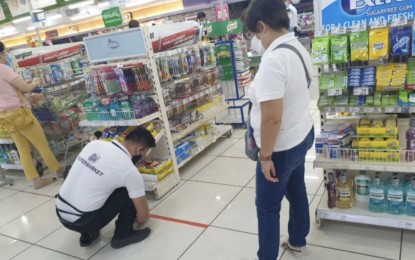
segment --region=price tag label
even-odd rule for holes
[[[398,17],[392,20],[391,24],[391,28],[392,27],[404,26],[408,24],[407,18],[403,16],[399,17]]]
[[[367,26],[366,23],[361,23],[351,28],[351,31],[354,32],[360,32],[365,31],[367,30]]]
[[[354,88],[353,91],[353,95],[369,95],[371,90],[371,89],[367,87],[357,87],[359,88]]]
[[[342,26],[338,26],[340,27],[336,27],[332,28],[332,35],[337,35],[346,34],[346,28]]]
[[[415,106],[410,106],[409,109],[409,113],[415,113]]]
[[[342,221],[346,221],[347,220],[347,216],[343,214],[340,214],[339,219]]]
[[[348,112],[350,110],[346,107],[336,107],[335,110],[336,112],[340,112],[340,113],[344,112]]]
[[[401,113],[402,111],[402,107],[386,107],[385,109],[385,113]]]
[[[374,20],[370,25],[371,29],[374,29],[387,27],[387,23],[385,19],[380,20],[378,19],[376,20]]]
[[[355,113],[359,113],[360,112],[360,108],[358,107],[351,107],[349,108],[350,112]]]
[[[315,37],[321,37],[328,36],[328,31],[324,29],[320,31],[316,31],[315,33]]]
[[[327,93],[328,93],[329,96],[339,96],[343,94],[343,93],[342,89],[338,88],[336,89],[328,89]]]

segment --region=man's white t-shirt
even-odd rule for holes
[[[96,140],[90,143],[83,149],[75,161],[70,171],[68,176],[60,190],[59,194],[62,198],[81,211],[86,212],[90,212],[101,208],[116,188],[126,187],[130,198],[136,198],[145,196],[145,191],[143,179],[137,168],[134,165],[131,160],[132,156],[124,146],[118,142],[112,141],[116,144],[109,142]],[[56,205],[58,209],[73,213],[80,214],[57,198]],[[70,222],[76,221],[79,217],[74,215],[59,212],[60,216],[64,219]]]
[[[291,45],[299,51],[303,58],[311,77],[312,67],[311,57],[308,52],[291,32],[275,40],[267,49],[262,57],[259,69],[251,86],[250,99],[252,103],[251,118],[251,125],[254,131],[254,138],[259,148],[261,145],[261,138],[260,134],[261,122],[261,110],[260,103],[278,99],[283,99],[283,110],[281,126],[274,148],[274,152],[283,151],[293,148],[303,141],[313,126],[313,121],[309,111],[309,95],[308,84],[301,60],[292,50],[282,48],[273,50],[282,43]]]
[[[289,4],[288,9],[288,13],[290,20],[290,30],[294,30],[294,28],[298,26],[298,12],[295,6],[291,4]]]

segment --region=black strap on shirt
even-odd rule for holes
[[[57,198],[62,202],[67,205],[79,213],[75,213],[62,210],[58,208],[55,209],[59,212],[61,212],[67,214],[81,217],[82,216],[86,213],[78,209],[74,206],[61,197],[60,194],[57,194]]]
[[[111,143],[121,150],[126,154],[128,155],[128,153],[118,145],[118,144],[113,141]]]
[[[300,59],[303,65],[304,70],[306,75],[306,79],[308,84],[308,88],[310,87],[311,83],[311,78],[309,72],[307,68],[304,60],[302,56],[298,50],[293,46],[288,44],[280,44],[280,45],[273,49],[273,51],[277,49],[288,49],[292,51],[297,54],[297,55]]]

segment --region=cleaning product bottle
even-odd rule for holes
[[[391,179],[387,192],[387,211],[388,213],[398,215],[403,214],[404,204],[404,189],[400,181],[398,176],[395,172]]]
[[[375,177],[373,181],[369,186],[369,210],[373,212],[384,212],[386,208],[385,197],[385,191],[386,191],[384,183],[381,180],[381,174],[378,172],[376,172]]]
[[[353,207],[354,199],[353,187],[353,183],[349,181],[348,180],[346,171],[342,171],[339,175],[338,177],[338,181],[336,185],[337,197],[336,206],[339,208],[349,208]]]
[[[415,217],[415,176],[412,176],[412,178],[410,182],[410,184],[406,192],[406,214],[411,216]]]
[[[356,196],[356,200],[359,201],[364,202],[368,202],[369,200],[369,188],[370,178],[367,176],[365,171],[360,171],[360,174],[355,177]]]
[[[331,208],[337,207],[336,206],[336,186],[335,179],[333,173],[329,173],[329,177],[328,175],[329,180],[326,186],[326,187],[328,194],[328,207]]]

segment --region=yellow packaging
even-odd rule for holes
[[[388,59],[389,49],[389,30],[386,26],[385,28],[381,28],[370,30],[369,37],[369,59],[371,60]]]

